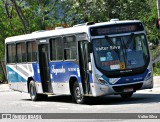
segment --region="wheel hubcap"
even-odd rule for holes
[[[31,89],[30,93],[32,100],[35,96],[35,90],[33,86],[34,85],[31,85],[31,88],[30,91]]]
[[[75,92],[75,94],[77,98],[81,98],[81,95],[79,87],[76,87]]]

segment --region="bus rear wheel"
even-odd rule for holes
[[[78,81],[74,82],[73,86],[73,90],[72,97],[73,101],[79,104],[83,104],[85,101],[85,99],[80,90],[80,88],[78,82],[76,82]]]
[[[127,99],[132,97],[133,93],[134,92],[130,92],[128,93],[124,93],[120,94],[123,99]]]
[[[36,101],[40,100],[41,96],[41,95],[37,93],[35,83],[34,81],[30,81],[29,85],[29,89],[30,95],[32,101]]]

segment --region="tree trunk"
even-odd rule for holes
[[[21,9],[17,4],[15,0],[11,0],[11,2],[12,2],[18,16],[21,22],[24,29],[24,33],[28,33],[27,28],[28,25],[29,27],[29,23],[25,20],[27,20],[24,15],[22,11],[21,10]]]

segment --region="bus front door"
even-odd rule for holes
[[[39,64],[40,74],[41,80],[43,91],[44,92],[52,93],[52,89],[50,77],[49,63],[48,50],[48,45],[46,44],[42,44],[38,46],[39,54]]]
[[[88,46],[88,42],[86,41],[79,41],[78,45],[79,55],[80,72],[81,76],[82,85],[84,94],[88,94],[90,93],[90,89],[89,76],[89,68],[88,63],[89,65],[89,59]]]

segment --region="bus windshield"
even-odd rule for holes
[[[132,69],[135,69],[144,67],[148,64],[149,60],[149,55],[146,38],[144,34],[130,34],[132,35],[114,37],[98,38],[92,40],[93,44],[93,50],[96,66],[98,69],[104,72],[114,72],[118,71],[119,73],[124,71],[125,70],[132,71]]]

